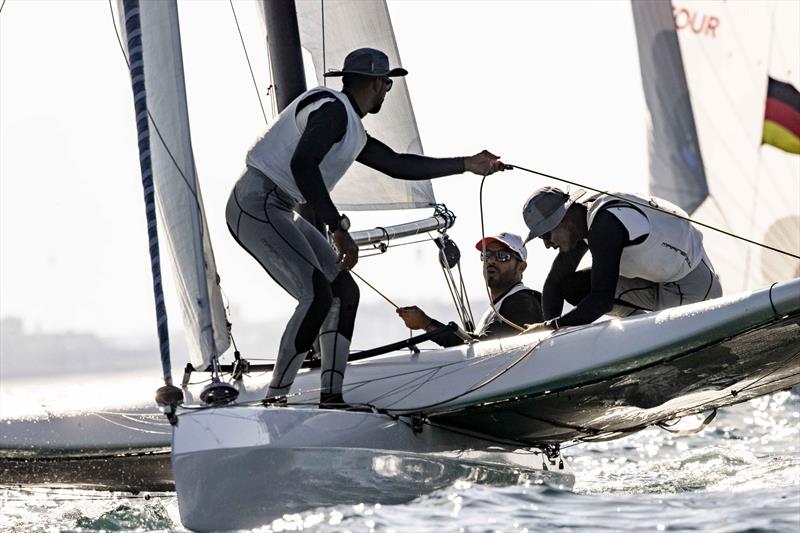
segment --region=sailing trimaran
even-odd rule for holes
[[[235,383],[239,399],[225,405],[203,406],[189,388],[171,431],[173,469],[184,526],[202,530],[254,527],[286,512],[334,503],[402,500],[465,476],[479,481],[509,483],[523,476],[546,475],[569,484],[571,475],[558,452],[558,444],[570,439],[616,438],[669,418],[701,412],[788,387],[798,382],[797,320],[800,315],[800,279],[776,284],[767,289],[650,315],[546,334],[535,334],[416,354],[394,353],[352,364],[344,388],[348,401],[372,406],[374,413],[316,410],[318,378],[313,370],[298,380],[288,408],[265,408],[257,402],[264,395],[263,380],[245,378]],[[181,85],[182,73],[176,5],[170,2],[148,3],[125,2],[123,21],[140,15],[149,113],[170,151],[154,141],[151,148],[162,218],[174,218],[165,222],[180,276],[188,331],[194,345],[192,365],[203,370],[227,347],[226,330],[209,241],[204,226],[196,175],[185,170],[194,166]],[[163,444],[170,431],[108,431],[96,425],[106,440],[94,449],[142,451]],[[364,3],[324,2],[326,27],[340,27],[331,22],[338,15],[352,21],[352,6],[363,9]],[[9,444],[34,443],[52,439],[29,424],[11,427],[18,437]],[[326,32],[326,63],[335,65],[355,45],[344,41],[338,49]],[[322,13],[308,14],[309,3],[298,5],[300,24],[321,19]],[[82,451],[75,423],[61,422],[73,432],[73,448]],[[366,4],[387,18],[384,4]],[[288,2],[275,2],[269,8],[281,10]],[[390,51],[388,43],[366,43]],[[134,418],[134,424],[147,424],[147,418]],[[71,437],[65,433],[59,436],[62,443]]]

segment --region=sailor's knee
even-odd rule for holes
[[[360,290],[352,275],[348,272],[342,272],[335,279],[331,286],[332,290],[334,296],[339,298],[343,306],[352,306],[357,308],[360,300]]]
[[[313,293],[309,313],[319,317],[320,323],[324,318],[332,305],[333,299],[333,293],[331,285],[327,280],[322,272],[315,270],[312,277]]]

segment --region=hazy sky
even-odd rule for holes
[[[45,331],[72,329],[114,337],[156,336],[131,90],[106,1],[60,2],[6,0],[0,20],[0,316],[21,316],[29,327]],[[468,155],[487,148],[513,163],[610,189],[645,190],[647,169],[644,105],[629,2],[430,2],[397,1],[388,3],[426,154],[437,156]],[[180,2],[188,82],[192,84],[191,65],[201,62],[223,87],[198,81],[188,88],[194,150],[220,276],[236,320],[255,322],[289,317],[294,303],[227,234],[223,209],[230,189],[243,167],[245,152],[264,127],[228,2]],[[450,301],[430,243],[394,249],[382,257],[363,259],[356,270],[400,305]],[[466,173],[433,181],[437,197],[459,216],[451,235],[462,248],[464,270],[477,313],[486,307],[475,243],[480,237],[478,202],[480,177]],[[508,230],[523,233],[521,206],[533,189],[549,183],[535,176],[516,171],[488,177],[484,190],[486,233]],[[553,256],[538,242],[529,243],[528,285],[539,288]],[[426,213],[352,215],[358,229],[423,217]],[[180,318],[167,260],[163,261],[172,326],[179,325]],[[386,303],[387,335],[406,335]],[[383,301],[369,289],[362,286],[362,302]]]

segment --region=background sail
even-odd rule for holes
[[[318,85],[326,84],[339,91],[341,82],[322,78],[324,71],[340,68],[347,53],[357,48],[370,47],[379,49],[387,53],[391,66],[401,66],[400,59],[387,7],[385,1],[328,0],[323,1],[300,1],[296,3],[302,47],[310,53]],[[392,179],[356,162],[334,189],[331,197],[340,209],[359,210],[401,209],[427,207],[436,203],[430,181],[405,181]],[[395,78],[391,92],[378,115],[368,115],[364,120],[366,130],[396,151],[419,154],[423,152],[405,78]]]
[[[181,298],[185,330],[191,363],[197,368],[206,368],[212,356],[223,352],[229,345],[224,308],[211,246],[194,162],[188,118],[177,6],[175,1],[140,2],[140,13],[148,108],[150,113],[151,151],[156,197],[161,225],[169,243],[178,292]],[[123,22],[120,26],[124,33],[125,27]]]
[[[650,114],[648,122],[648,148],[651,192],[682,207],[691,214],[708,197],[708,187],[701,153],[679,44],[672,16],[672,9],[669,2],[642,2],[632,1],[641,70],[646,103]]]
[[[800,254],[800,157],[761,143],[769,75],[797,86],[800,76],[800,37],[796,21],[800,19],[800,4],[793,2],[738,2],[675,0],[671,10],[662,2],[632,2],[639,46],[644,90],[651,117],[651,192],[682,205],[698,220],[795,254]],[[727,293],[764,286],[772,282],[800,276],[800,261],[708,230],[703,230],[706,247]],[[690,104],[667,89],[681,90],[678,67],[682,63]],[[699,154],[693,154],[692,122],[695,126]],[[702,171],[705,175],[707,196],[702,195]],[[673,135],[659,135],[672,127]]]

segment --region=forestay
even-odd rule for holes
[[[181,299],[186,335],[191,362],[195,368],[207,368],[212,356],[221,354],[229,345],[224,309],[194,161],[188,117],[177,5],[175,1],[140,2],[141,29],[151,137],[150,143],[153,173],[158,209],[163,231],[169,243],[178,292]],[[125,32],[124,20],[119,26]],[[117,11],[122,13],[120,0]]]
[[[338,91],[341,83],[322,76],[325,71],[340,68],[347,53],[360,47],[372,47],[385,51],[392,66],[400,66],[401,62],[385,0],[368,2],[356,0],[327,0],[323,2],[297,2],[297,13],[302,45],[312,58],[314,73],[319,84],[327,84]],[[340,209],[363,210],[403,209],[429,207],[436,203],[430,181],[406,181],[393,179],[356,162],[332,192],[332,199]],[[368,115],[363,122],[368,133],[398,152],[422,154],[423,152],[405,78],[395,78],[391,94],[385,101],[379,115]]]
[[[638,42],[643,85],[649,112],[650,191],[683,207],[697,220],[791,253],[800,255],[800,157],[761,143],[769,76],[800,87],[800,3],[779,1],[743,2],[674,0],[672,7],[666,2],[632,2]],[[727,293],[762,287],[773,282],[800,276],[800,261],[703,228],[705,245]]]

